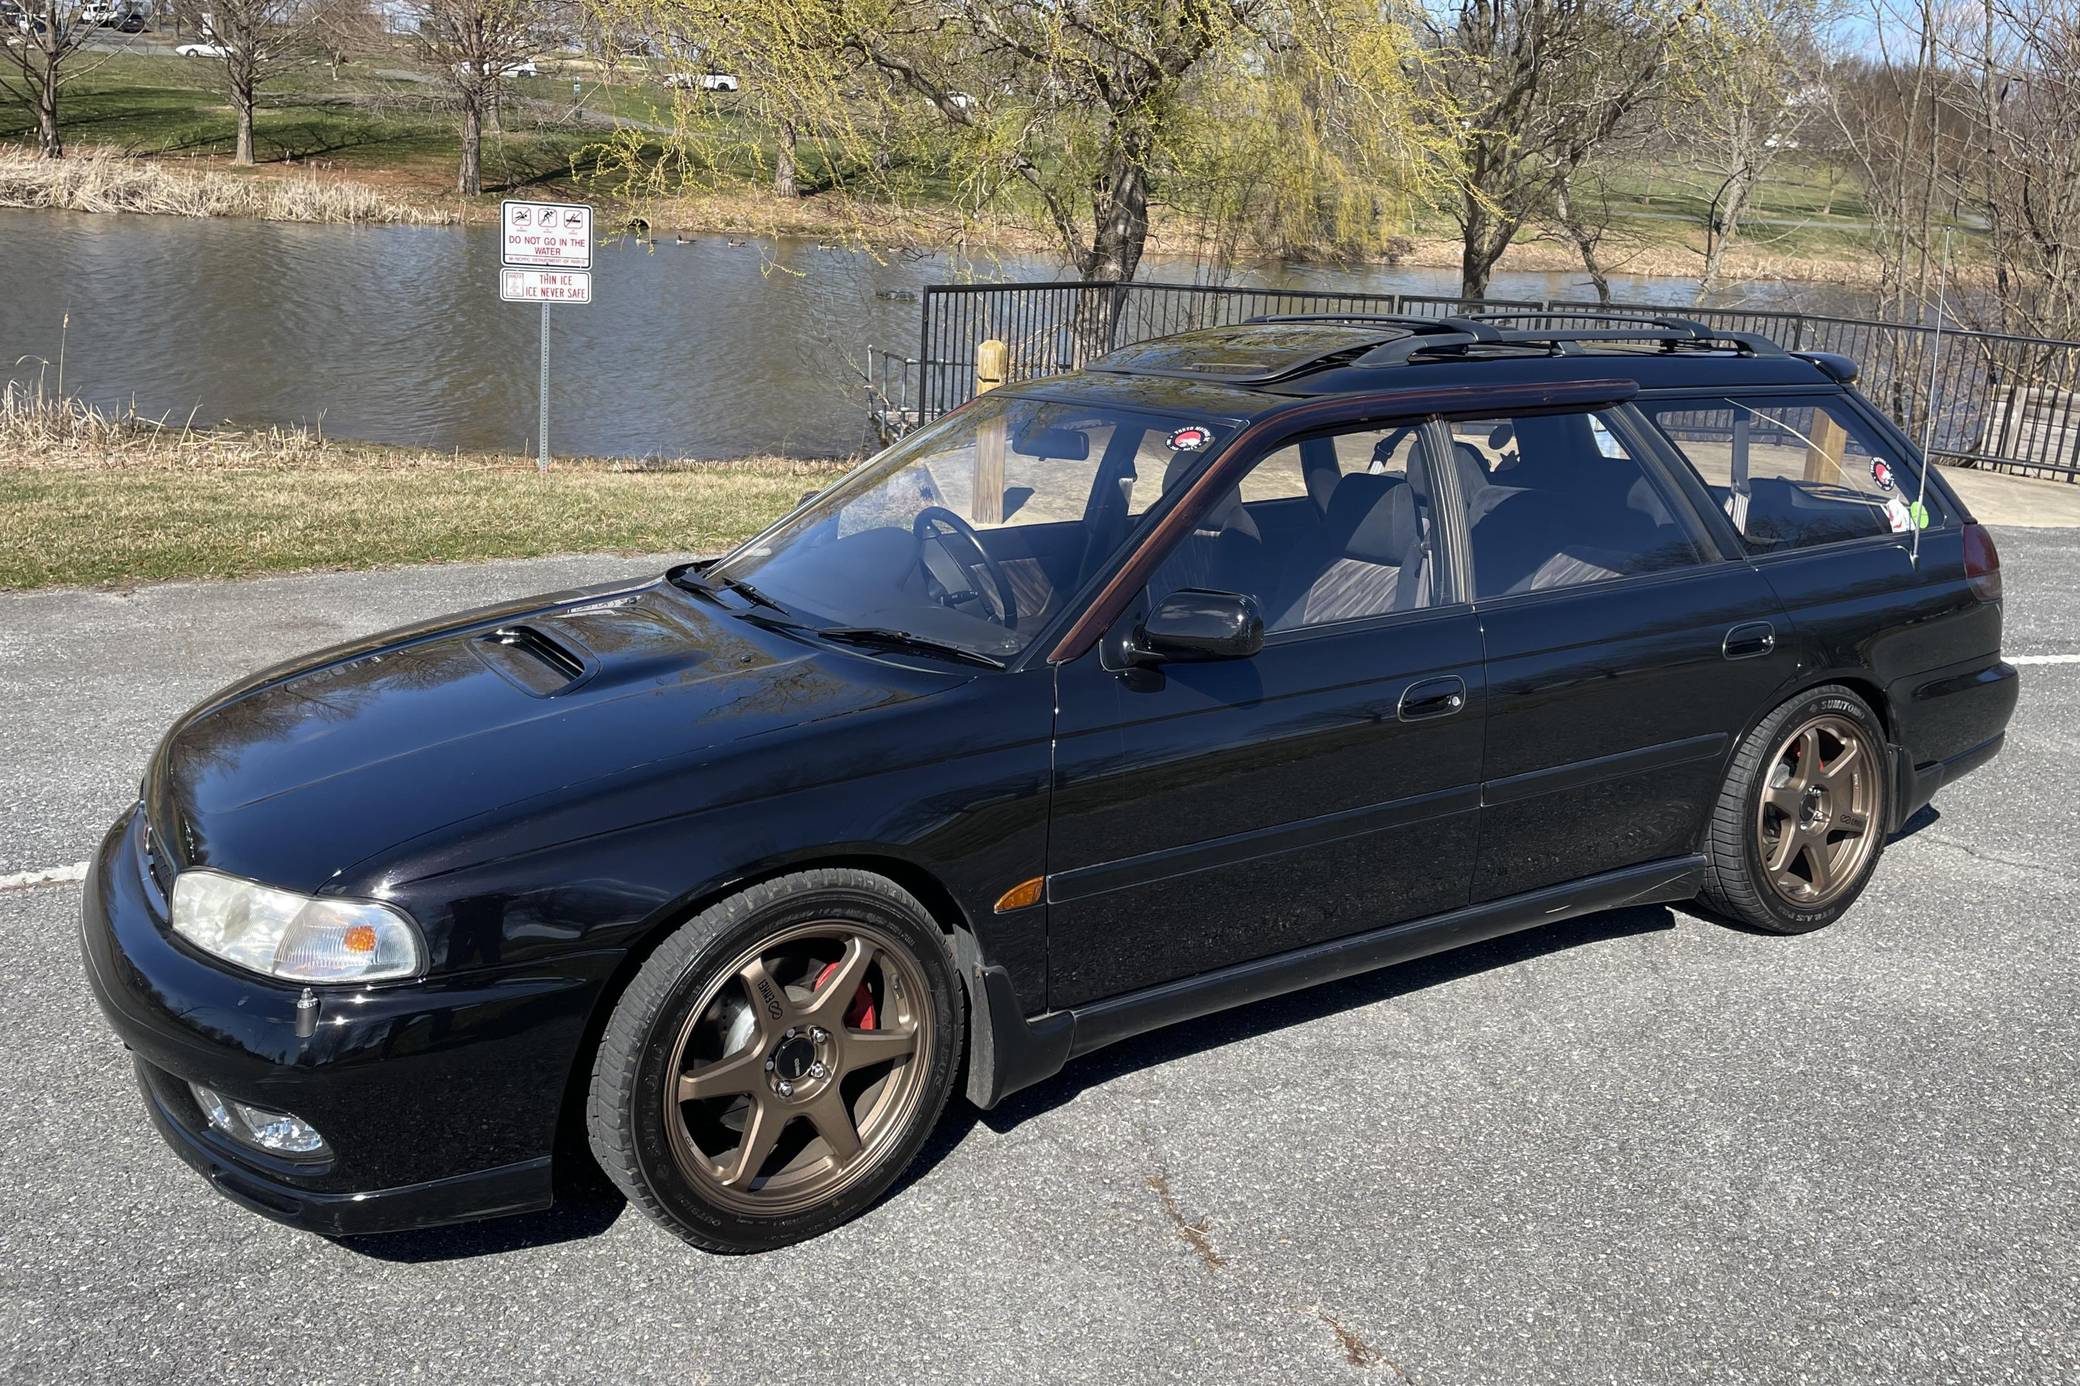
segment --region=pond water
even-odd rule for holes
[[[0,373],[55,384],[62,351],[65,390],[101,405],[208,424],[320,426],[328,435],[435,447],[532,452],[536,423],[538,309],[497,300],[495,229],[357,227],[0,210]],[[938,256],[881,258],[795,239],[747,243],[702,235],[679,245],[668,235],[656,245],[606,244],[596,253],[595,303],[554,312],[550,442],[562,454],[721,457],[752,453],[843,454],[862,445],[866,404],[851,364],[869,342],[915,354],[921,308],[911,297],[927,284],[968,279],[1062,278],[1054,264],[1013,260],[982,264]],[[1268,265],[1227,276],[1230,283],[1448,293],[1457,287],[1451,271]],[[1853,313],[1864,306],[1855,291],[1804,284],[1742,286],[1744,305]],[[1586,280],[1569,274],[1498,274],[1491,290],[1499,298],[1584,297]],[[1696,284],[1683,279],[1614,279],[1618,299],[1688,305]],[[1156,261],[1143,277],[1190,282],[1195,266]]]

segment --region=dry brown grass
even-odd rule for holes
[[[843,472],[846,462],[764,457],[708,462],[694,460],[556,459],[543,475],[528,458],[401,448],[329,439],[303,429],[235,434],[110,412],[16,386],[0,406],[0,589],[245,576],[266,572],[525,557],[578,552],[709,553],[746,537]]]
[[[424,201],[400,201],[362,184],[308,169],[286,176],[236,174],[218,170],[190,170],[126,156],[112,150],[88,148],[55,160],[42,159],[20,149],[0,149],[0,206],[95,212],[129,212],[196,217],[225,216],[296,222],[447,224],[458,220],[454,210]]]

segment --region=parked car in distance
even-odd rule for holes
[[[672,71],[663,78],[663,85],[668,88],[681,89],[695,89],[712,92],[724,91],[735,92],[740,90],[739,79],[733,75],[718,73],[695,74]]]
[[[496,66],[497,75],[501,77],[535,77],[540,75],[540,68],[532,57],[503,63]],[[476,65],[468,62],[454,64],[458,75],[468,75]]]
[[[27,11],[18,3],[0,4],[0,27],[4,27],[24,35],[45,33],[47,26],[42,18]]]
[[[122,15],[115,25],[119,32],[125,34],[135,34],[143,32],[147,27],[144,15],[136,10],[129,10]]]
[[[1851,362],[1673,318],[1277,318],[1125,346],[1076,374],[1008,384],[907,436],[718,561],[434,619],[276,666],[213,695],[170,728],[90,868],[81,936],[91,988],[135,1060],[150,1119],[213,1187],[265,1215],[337,1236],[543,1208],[583,1149],[634,1202],[696,1247],[735,1253],[799,1242],[857,1215],[899,1179],[956,1089],[985,1109],[1106,1044],[1246,1002],[1601,909],[1686,901],[1756,932],[1797,934],[1837,921],[1874,877],[1889,833],[2000,749],[2019,683],[2001,654],[2001,573],[1993,540],[1905,435],[1856,392]]]
[[[184,43],[175,46],[174,53],[178,56],[186,58],[202,58],[217,59],[229,56],[231,49],[213,40]]]

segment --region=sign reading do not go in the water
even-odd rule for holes
[[[502,201],[502,261],[505,267],[589,271],[592,264],[592,210],[588,205],[513,201]]]

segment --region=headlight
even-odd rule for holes
[[[175,932],[206,952],[253,971],[282,979],[309,982],[367,981],[412,976],[422,970],[425,952],[415,925],[399,910],[375,902],[309,897],[208,870],[188,870],[176,877],[170,911]]]

